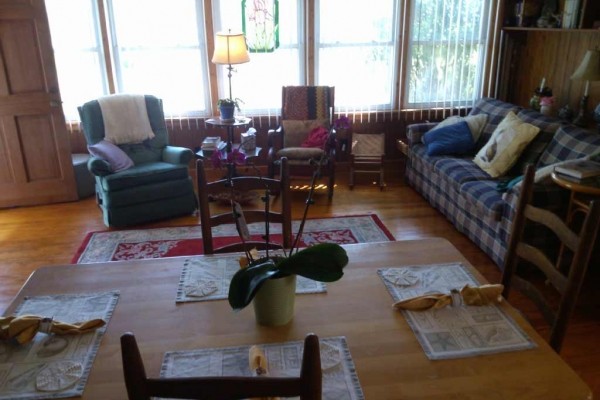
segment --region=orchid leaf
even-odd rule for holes
[[[343,275],[343,268],[348,264],[348,257],[346,252],[340,245],[331,243],[322,243],[307,248],[300,251],[287,258],[282,259],[278,265],[278,268],[281,274],[296,274],[314,280],[324,282],[331,282],[339,280]]]
[[[228,298],[231,307],[236,311],[244,308],[251,302],[258,290],[266,280],[270,278],[279,271],[274,261],[270,259],[265,259],[254,263],[246,268],[241,269],[236,272],[232,278],[229,289]]]

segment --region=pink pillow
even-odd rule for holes
[[[103,140],[93,145],[88,146],[88,151],[94,156],[102,159],[108,162],[113,172],[117,172],[125,170],[133,166],[134,164],[130,157],[122,150],[114,144],[104,140]]]
[[[313,147],[320,148],[324,149],[328,137],[329,131],[322,127],[316,127],[309,133],[308,138],[300,145],[303,147]]]

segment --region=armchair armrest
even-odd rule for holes
[[[282,126],[279,126],[275,129],[269,129],[268,132],[267,141],[269,149],[270,148],[275,147],[275,141],[277,140],[281,140],[283,130]]]
[[[407,127],[407,137],[409,146],[420,143],[423,135],[437,125],[439,123],[435,123],[425,122],[427,123],[412,124]]]
[[[188,164],[194,158],[194,153],[188,148],[172,146],[166,146],[163,150],[162,157],[163,161],[168,163],[175,164]]]
[[[97,157],[91,156],[87,163],[88,170],[95,176],[105,176],[109,175],[113,173],[111,169],[110,164],[105,160]]]

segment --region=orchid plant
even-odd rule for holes
[[[299,246],[308,212],[309,206],[314,203],[313,198],[316,180],[320,173],[320,162],[313,173],[311,183],[298,232],[294,239],[291,249],[283,249],[281,254],[270,254],[269,250],[265,250],[265,255],[260,257],[255,249],[244,248],[245,256],[240,261],[241,269],[231,278],[228,297],[229,303],[234,310],[241,310],[250,303],[262,285],[269,279],[276,279],[295,274],[311,279],[323,282],[332,282],[340,279],[343,275],[343,268],[348,264],[348,258],[346,252],[340,245],[331,243],[321,243],[300,250]],[[220,152],[213,153],[212,160],[215,166],[223,166],[224,162],[228,167],[228,177],[231,194],[230,199],[232,212],[236,222],[236,227],[243,244],[246,237],[243,233],[246,229],[241,209],[234,199],[234,182],[232,178],[233,164],[239,165],[244,162],[243,154],[234,150],[225,155]],[[262,199],[264,203],[266,216],[270,206],[270,194],[267,188]],[[268,217],[265,221],[265,242],[270,244],[270,229]]]

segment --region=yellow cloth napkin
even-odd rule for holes
[[[23,344],[32,340],[38,331],[60,335],[68,335],[81,334],[93,331],[105,325],[105,321],[101,319],[96,319],[72,324],[55,321],[51,319],[33,315],[24,315],[17,317],[13,316],[7,317],[0,317],[0,339],[3,340],[15,339],[19,344]]]
[[[255,345],[250,347],[249,352],[249,367],[252,372],[253,376],[268,376],[268,365],[266,356],[263,350],[258,346]],[[268,397],[264,398],[254,398],[250,400],[280,400],[280,397]]]
[[[454,302],[474,306],[480,306],[494,303],[498,303],[502,301],[501,293],[504,287],[500,284],[488,284],[477,287],[464,286],[460,291],[453,291],[455,295],[451,294],[434,294],[418,296],[413,298],[403,300],[398,302],[393,305],[394,308],[415,311],[424,311],[432,308],[437,309],[442,308],[448,305],[461,305]]]

